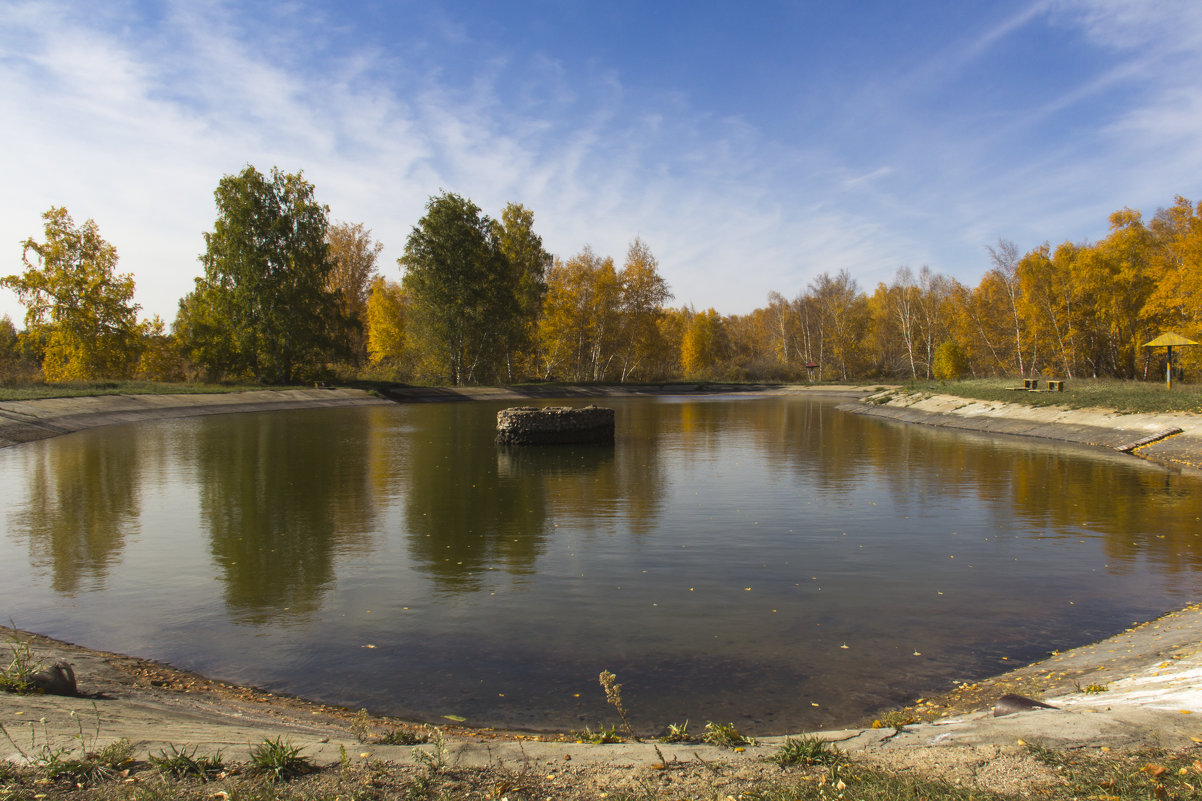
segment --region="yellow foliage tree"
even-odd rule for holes
[[[26,268],[25,273],[0,279],[0,284],[15,291],[26,310],[26,333],[44,339],[45,353],[42,368],[47,381],[56,382],[129,377],[137,363],[143,330],[135,318],[140,307],[133,302],[134,281],[131,275],[116,275],[117,251],[100,236],[96,223],[90,219],[77,228],[66,208],[53,207],[43,215],[45,242],[38,242],[31,238],[24,240],[22,260]]]
[[[725,357],[727,342],[722,318],[712,307],[703,312],[693,312],[688,315],[688,322],[681,341],[681,367],[686,377],[693,378],[717,377],[721,363]]]
[[[403,375],[410,365],[412,354],[406,343],[406,307],[404,290],[400,284],[387,281],[382,277],[376,277],[372,282],[365,308],[367,327],[367,348],[369,360],[373,366],[386,369],[396,375]]]

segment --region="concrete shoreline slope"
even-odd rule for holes
[[[777,394],[805,393],[836,397],[859,397],[868,390],[857,387],[826,386],[816,387],[770,385],[674,384],[658,385],[577,386],[569,385],[438,387],[390,387],[378,395],[361,389],[335,388],[268,390],[204,394],[131,394],[54,398],[0,402],[0,447],[41,440],[86,429],[117,424],[207,415],[310,408],[475,401],[514,401],[668,395]]]
[[[857,401],[842,404],[839,409],[856,414],[948,429],[1039,438],[1085,445],[1133,455],[1169,466],[1189,470],[1202,470],[1202,416],[1184,413],[1125,413],[1099,408],[1034,407],[1016,403],[975,400],[949,395],[891,390],[870,395]]]
[[[205,415],[289,409],[386,404],[390,402],[362,390],[346,389],[308,389],[304,390],[269,390],[214,394],[115,395],[57,398],[0,402],[0,447],[45,439],[90,428],[125,423]]]

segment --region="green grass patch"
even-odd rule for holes
[[[582,730],[572,732],[571,736],[576,742],[599,745],[602,744],[621,743],[625,741],[617,732],[616,726],[607,726],[601,725],[597,731],[593,731],[588,727]]]
[[[146,381],[100,381],[96,382],[75,382],[58,384],[38,383],[0,386],[0,401],[13,401],[55,398],[121,395],[203,394],[222,394],[255,390],[312,388],[311,386],[267,387],[260,385],[210,384],[192,383],[165,383]]]
[[[1109,379],[1066,379],[1063,392],[1046,391],[1047,379],[1040,379],[1041,391],[1017,391],[1012,388],[1023,386],[1023,378],[991,378],[954,381],[910,381],[904,385],[905,391],[947,394],[976,400],[1008,402],[1038,407],[1057,406],[1072,408],[1105,408],[1127,413],[1164,413],[1183,412],[1202,413],[1202,385],[1177,383],[1171,391],[1162,382]]]
[[[725,725],[707,721],[702,738],[704,743],[731,748],[756,745],[756,740],[740,733],[733,723]]]
[[[68,749],[49,748],[42,751],[32,762],[38,773],[50,782],[67,781],[79,784],[89,784],[115,778],[123,768],[132,763],[133,748],[128,739],[122,738],[95,751],[86,753],[81,756],[73,756]]]
[[[207,781],[220,773],[225,768],[220,750],[213,754],[202,754],[197,756],[197,746],[178,748],[174,745],[169,745],[170,751],[164,750],[158,755],[149,755],[149,762],[163,774],[179,778],[191,776]]]
[[[255,771],[273,781],[286,780],[300,776],[313,771],[315,767],[307,757],[301,756],[302,747],[292,746],[291,742],[281,737],[267,739],[250,750],[251,765]]]
[[[786,737],[785,741],[775,753],[768,759],[782,767],[799,764],[804,765],[824,765],[835,764],[843,757],[839,749],[821,738],[812,736],[805,736],[800,738]]]
[[[0,670],[0,690],[9,692],[28,693],[34,690],[30,680],[44,667],[42,661],[35,657],[28,641],[13,633],[5,635],[6,645],[8,650],[7,659],[0,657],[0,664],[5,664]]]

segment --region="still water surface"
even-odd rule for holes
[[[767,398],[612,399],[619,420],[615,446],[513,451],[492,444],[497,404],[434,404],[230,415],[104,428],[0,451],[4,535],[0,540],[0,612],[19,626],[90,646],[156,658],[219,678],[435,722],[451,714],[478,725],[576,729],[614,719],[595,680],[602,668],[617,674],[635,724],[652,732],[669,722],[728,721],[760,734],[847,722],[876,709],[1112,634],[1132,623],[1195,601],[1202,564],[1200,483],[1133,459],[1039,442],[948,433],[843,414],[827,399]]]

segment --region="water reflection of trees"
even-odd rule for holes
[[[593,530],[617,520],[630,521],[636,533],[654,526],[662,495],[663,478],[655,454],[655,440],[640,436],[626,436],[620,446],[566,446],[519,448],[494,446],[495,420],[493,410],[472,404],[438,404],[411,410],[417,429],[408,440],[406,526],[415,563],[447,591],[468,592],[482,588],[486,571],[499,568],[514,576],[532,575],[556,525],[561,532]]]
[[[791,403],[786,411],[773,410],[774,403],[757,412],[762,447],[779,452],[795,470],[808,474],[818,488],[833,489],[868,472],[889,492],[896,508],[917,515],[929,505],[972,497],[991,515],[991,524],[1001,537],[1035,527],[1044,537],[1079,538],[1086,534],[1102,537],[1111,570],[1121,570],[1141,558],[1166,574],[1202,568],[1202,550],[1194,523],[1202,514],[1202,493],[1195,491],[1196,479],[1132,461],[1130,457],[1086,452],[1076,447],[884,422],[838,412],[829,404]]]
[[[352,410],[345,414],[323,411],[230,416],[216,425],[198,427],[196,453],[202,523],[208,530],[211,551],[221,570],[227,605],[235,619],[259,623],[277,617],[286,609],[290,616],[314,611],[334,578],[334,560],[340,553],[366,550],[375,515],[369,484],[369,467],[360,446],[370,434],[368,419]]]
[[[10,512],[10,532],[28,537],[33,565],[50,569],[53,591],[68,595],[103,588],[108,572],[123,550],[125,537],[139,530],[141,471],[155,467],[145,462],[147,437],[155,434],[125,428],[83,432],[26,449],[28,484],[25,503]]]

